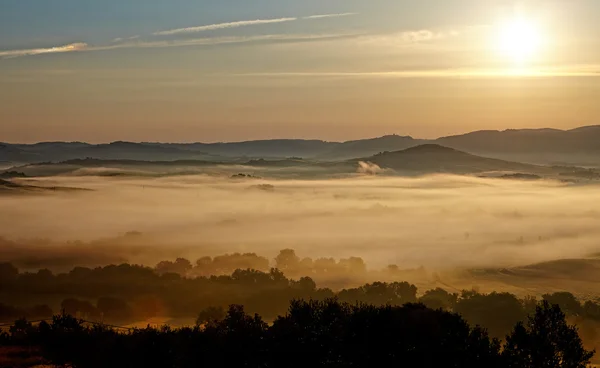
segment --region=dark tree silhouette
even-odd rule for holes
[[[300,258],[298,257],[293,249],[285,249],[281,250],[277,257],[275,258],[276,266],[278,269],[285,273],[289,272],[293,273],[297,272],[300,262]]]
[[[288,354],[273,354],[273,366],[284,367],[307,367],[311,366],[334,367],[403,366],[407,364],[412,367],[492,367],[496,366],[499,349],[498,341],[490,340],[485,332],[479,329],[470,329],[467,323],[458,315],[429,309],[422,305],[410,304],[403,306],[386,306],[352,305],[332,300],[324,301],[293,301],[287,315],[276,320],[271,330],[272,348],[275,352],[287,352]],[[290,354],[296,358],[289,359]]]
[[[503,339],[510,332],[517,322],[524,321],[527,316],[520,301],[513,294],[503,293],[480,294],[475,292],[464,292],[454,307],[454,311],[460,314],[471,324],[485,327],[489,332],[491,336]]]
[[[8,282],[12,281],[18,276],[19,272],[19,271],[13,264],[4,262],[6,263],[0,263],[0,283]]]
[[[545,299],[536,309],[535,315],[529,317],[526,323],[518,323],[513,332],[508,336],[503,355],[507,368],[535,368],[539,367],[566,368],[586,368],[595,352],[585,350],[583,346],[576,327],[568,325],[564,314],[558,305],[551,305]]]
[[[106,321],[120,323],[130,321],[133,315],[133,312],[130,306],[123,300],[118,298],[108,297],[103,297],[97,300],[97,309],[101,312],[103,316]]]
[[[435,309],[452,310],[455,306],[457,302],[458,296],[457,294],[449,294],[446,290],[439,288],[427,291],[419,298],[419,302],[427,306],[428,308]]]
[[[84,368],[117,367],[139,368],[182,368],[223,366],[230,367],[270,367],[274,368],[404,366],[423,368],[445,367],[460,368],[480,367],[501,368],[583,368],[593,354],[582,347],[577,329],[566,324],[564,315],[558,306],[551,306],[545,301],[526,324],[518,323],[502,348],[498,339],[491,339],[483,328],[472,327],[458,314],[440,310],[432,310],[421,304],[391,305],[380,306],[342,303],[333,298],[320,301],[292,301],[287,315],[278,317],[270,327],[258,314],[248,315],[241,305],[231,305],[223,318],[200,327],[173,329],[169,327],[137,329],[130,331],[118,331],[104,326],[90,325],[67,315],[55,316],[50,324],[43,322],[36,326],[24,320],[17,321],[8,334],[0,335],[0,343],[21,346],[40,346],[44,358],[54,365]]]
[[[572,293],[566,292],[557,292],[552,294],[545,294],[541,297],[551,305],[554,304],[559,305],[561,309],[566,315],[573,316],[578,316],[583,314],[583,309],[580,303]]]
[[[196,325],[200,326],[201,325],[213,325],[221,321],[225,318],[226,314],[224,307],[213,307],[211,306],[201,311],[198,316],[196,320]]]

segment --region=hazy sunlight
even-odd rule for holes
[[[541,43],[541,34],[535,24],[524,19],[516,19],[507,22],[499,26],[498,31],[498,49],[502,56],[509,58],[513,62],[522,65],[531,61],[536,57],[539,51]]]

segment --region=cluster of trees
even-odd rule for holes
[[[51,322],[34,325],[24,320],[19,321],[0,337],[1,345],[37,346],[49,364],[87,368],[106,367],[202,367],[206,366],[249,367],[364,367],[375,366],[528,368],[538,367],[585,368],[594,354],[583,347],[576,328],[567,324],[564,314],[558,306],[552,306],[546,301],[540,303],[530,317],[514,326],[503,341],[489,337],[485,329],[470,326],[460,315],[439,309],[435,310],[420,304],[406,304],[402,306],[379,306],[343,303],[335,298],[321,301],[292,301],[286,314],[276,318],[272,324],[267,324],[259,314],[248,315],[242,306],[233,305],[217,318],[208,317],[206,323],[190,328],[172,329],[168,327],[137,329],[124,333],[100,325],[90,326],[68,315],[55,316]]]
[[[113,323],[128,323],[137,318],[143,319],[153,317],[156,313],[157,306],[153,305],[151,300],[144,306],[150,309],[143,309],[137,308],[138,313],[134,313],[134,308],[123,299],[111,297],[102,297],[97,300],[96,305],[87,300],[81,300],[74,298],[65,299],[61,304],[61,309],[62,313],[68,314],[73,316],[77,316],[86,320],[99,321],[107,321]]]
[[[39,319],[47,318],[53,314],[52,308],[47,305],[36,305],[32,307],[23,308],[10,305],[2,303],[0,303],[0,322],[5,321],[11,321],[15,320],[19,318],[27,318],[32,320]]]
[[[470,290],[459,293],[448,293],[445,289],[438,288],[426,291],[418,300],[429,308],[452,311],[461,314],[470,324],[485,326],[491,336],[500,338],[506,335],[515,323],[525,321],[527,316],[534,312],[539,301],[536,297],[530,296],[519,298],[513,294],[505,292],[501,293],[497,292],[485,294]],[[570,319],[576,321],[581,325],[588,323],[596,330],[596,323],[600,322],[600,304],[590,300],[582,302],[569,292],[557,292],[542,295],[541,300],[553,305],[558,305]]]
[[[214,258],[206,256],[198,259],[194,265],[188,260],[184,258],[178,258],[174,261],[163,261],[158,263],[155,268],[156,272],[159,274],[175,273],[185,277],[194,277],[228,275],[239,269],[251,269],[266,272],[270,269],[268,259],[253,253],[233,253],[214,257]]]
[[[156,272],[160,274],[175,273],[185,277],[194,277],[228,275],[239,269],[250,269],[268,272],[271,266],[280,270],[288,277],[297,278],[305,276],[309,276],[316,280],[322,280],[331,281],[336,279],[353,280],[364,280],[368,273],[365,261],[359,257],[352,257],[337,260],[325,257],[314,259],[308,257],[300,258],[293,249],[285,249],[280,251],[272,263],[265,257],[252,253],[234,253],[213,257],[201,257],[194,263],[184,258],[178,258],[174,261],[161,261],[155,267]],[[424,268],[412,270],[402,270],[396,265],[390,265],[381,271],[370,271],[377,279],[386,280],[411,273],[425,274]]]
[[[328,288],[319,288],[312,277],[288,278],[278,269],[263,271],[248,269],[237,269],[228,275],[214,276],[184,277],[172,272],[160,273],[155,269],[129,264],[101,267],[93,269],[77,267],[65,274],[54,274],[46,269],[33,273],[21,273],[10,264],[0,264],[0,289],[5,298],[28,302],[35,307],[23,308],[0,304],[0,322],[9,322],[21,317],[45,319],[52,315],[52,309],[45,304],[51,304],[53,309],[87,320],[118,324],[126,324],[154,317],[174,317],[197,318],[199,310],[206,315],[214,315],[216,311],[232,304],[244,305],[247,311],[259,314],[270,321],[284,313],[291,299],[320,300],[336,297],[342,302],[378,305],[400,305],[419,302],[430,308],[459,313],[471,324],[486,327],[492,337],[503,338],[517,322],[524,322],[527,315],[533,312],[538,301],[534,297],[519,298],[509,293],[498,293],[482,294],[471,290],[455,294],[439,288],[426,291],[419,296],[417,287],[406,282],[380,282],[368,283],[356,288],[347,288],[336,291]],[[581,302],[572,294],[565,291],[552,294],[543,295],[542,299],[560,306],[569,317],[573,317],[581,326],[587,322],[600,322],[600,305],[593,301]],[[283,251],[277,259],[277,264],[283,267],[297,264],[295,259]],[[184,264],[181,260],[173,264]]]

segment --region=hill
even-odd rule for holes
[[[139,143],[118,141],[107,144],[99,144],[95,145],[78,142],[45,142],[29,145],[20,144],[18,145],[0,144],[0,161],[7,161],[17,163],[56,162],[78,159],[92,158],[109,160],[113,159],[122,160],[161,160],[208,159],[213,157],[201,151],[181,148],[169,145],[146,143]]]
[[[461,135],[438,138],[434,143],[476,154],[480,154],[498,158],[527,162],[547,164],[568,164],[600,166],[600,129],[600,125],[576,128],[568,131],[553,129],[527,129],[496,131],[489,130],[483,131],[477,131]]]
[[[329,142],[320,140],[282,139],[221,143],[152,143],[116,142],[96,145],[79,142],[45,142],[34,144],[14,144],[0,143],[0,161],[15,163],[58,162],[76,159],[127,160],[155,161],[196,160],[228,162],[246,162],[253,159],[286,159],[292,157],[325,161],[347,160],[358,157],[368,157],[384,151],[398,151],[425,144],[436,144],[473,154],[511,161],[550,165],[572,165],[600,167],[600,125],[576,128],[571,130],[543,129],[526,129],[497,131],[489,130],[471,132],[466,134],[444,137],[433,140],[417,139],[409,136],[391,135],[376,138],[356,140],[344,142]]]
[[[344,159],[367,156],[373,155],[380,152],[387,151],[398,151],[429,142],[426,140],[415,139],[409,136],[389,135],[380,137],[376,138],[350,141],[344,142],[331,147],[331,150],[319,156],[321,158],[330,160],[335,159]]]
[[[522,171],[533,172],[543,170],[543,168],[531,165],[482,157],[474,155],[454,149],[435,144],[426,144],[406,149],[402,151],[390,152],[385,152],[362,160],[373,163],[383,168],[388,168],[401,172],[406,171],[420,173],[440,173],[469,174],[496,171]]]
[[[425,144],[398,151],[387,151],[371,156],[346,160],[328,161],[296,158],[276,159],[241,159],[234,161],[214,161],[192,160],[155,161],[106,159],[77,159],[54,163],[50,162],[29,164],[10,168],[1,176],[16,173],[23,177],[66,175],[87,176],[148,176],[153,177],[204,174],[229,176],[241,173],[266,177],[302,177],[306,178],[344,176],[362,172],[363,162],[374,164],[374,173],[392,175],[422,175],[438,173],[444,173],[460,175],[479,174],[479,176],[518,180],[528,180],[548,178],[564,181],[577,182],[597,181],[600,177],[600,173],[596,170],[573,167],[535,165],[479,156],[451,148],[435,144]],[[378,169],[391,169],[384,172]]]
[[[61,191],[59,192],[84,191],[88,191],[90,190],[85,188],[69,187],[51,187],[25,184],[18,182],[0,179],[0,195],[5,194],[20,194],[24,193],[45,192],[54,192]]]

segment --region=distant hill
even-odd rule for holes
[[[117,142],[95,145],[79,142],[45,142],[34,144],[14,144],[0,143],[0,162],[22,163],[53,162],[90,158],[105,160],[131,160],[154,161],[196,160],[227,162],[246,162],[253,159],[281,159],[294,158],[314,159],[322,161],[335,161],[371,156],[384,151],[398,151],[425,144],[431,143],[478,155],[513,161],[552,165],[600,166],[600,125],[579,128],[565,131],[554,129],[528,129],[497,131],[477,131],[461,135],[444,137],[433,140],[418,139],[408,136],[391,135],[375,138],[341,142],[330,142],[319,140],[281,139],[223,143],[149,143]]]
[[[376,164],[382,168],[389,168],[400,172],[405,171],[424,173],[433,173],[437,172],[441,173],[468,174],[492,171],[539,171],[541,168],[531,165],[489,158],[482,157],[439,145],[435,144],[426,144],[400,151],[392,152],[385,152],[362,160]]]
[[[21,149],[15,145],[0,143],[0,162],[34,162],[42,160],[42,156],[34,152],[31,152],[25,149]]]
[[[329,161],[297,158],[275,159],[247,159],[234,162],[228,161],[181,160],[167,161],[122,160],[112,159],[106,160],[89,158],[69,160],[56,163],[51,162],[27,164],[11,168],[0,174],[7,177],[33,177],[63,175],[90,176],[134,176],[155,177],[202,174],[231,176],[242,173],[247,176],[286,178],[322,178],[341,177],[358,173],[364,174],[409,176],[442,173],[461,175],[470,175],[477,174],[481,177],[517,180],[528,180],[551,179],[567,182],[587,182],[600,180],[599,170],[575,167],[547,166],[528,164],[479,156],[435,144],[425,144],[403,150],[390,152],[386,151],[371,156],[346,160]]]
[[[0,179],[0,195],[4,195],[9,194],[9,195],[26,193],[38,192],[75,191],[88,191],[89,189],[82,188],[64,187],[48,187],[32,185],[24,184],[8,180]]]
[[[17,188],[21,186],[10,181],[2,179],[0,179],[0,189],[11,188]]]
[[[274,139],[272,140],[263,140],[223,143],[211,143],[175,144],[155,144],[161,146],[176,147],[180,149],[196,151],[201,151],[212,155],[224,157],[274,158],[299,157],[314,157],[326,153],[332,148],[340,144],[336,142],[327,142],[320,140],[282,139]]]
[[[496,131],[477,131],[465,134],[440,138],[434,141],[438,144],[476,154],[481,154],[493,157],[519,161],[547,164],[570,164],[600,166],[600,125],[583,127],[566,131],[554,129],[527,129]]]
[[[409,136],[387,135],[385,136],[376,138],[350,141],[338,144],[332,147],[332,149],[321,155],[317,158],[332,159],[344,159],[357,157],[368,156],[385,151],[397,151],[423,144],[429,142],[426,140],[415,139]]]
[[[571,259],[559,259],[533,264],[501,269],[487,269],[484,273],[479,272],[480,277],[482,274],[487,281],[494,280],[521,287],[527,290],[538,289],[549,291],[554,289],[563,290],[568,286],[569,290],[575,292],[578,290],[581,294],[586,295],[597,287],[597,281],[600,276],[600,259],[596,258],[575,258]]]
[[[46,142],[29,145],[20,144],[18,145],[0,144],[0,161],[8,161],[18,163],[53,162],[57,162],[75,159],[95,158],[100,159],[149,160],[207,159],[213,156],[199,151],[190,150],[159,144],[124,142],[119,141],[106,144],[93,145],[79,142]]]

